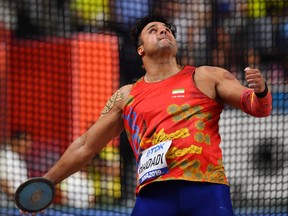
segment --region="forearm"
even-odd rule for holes
[[[246,113],[256,117],[264,117],[269,116],[272,110],[272,96],[269,90],[266,85],[266,87],[263,93],[257,94],[251,89],[247,89],[242,92],[241,99],[240,98],[241,105],[241,109]]]
[[[71,144],[64,153],[56,164],[43,176],[53,182],[54,184],[55,185],[59,183],[66,178],[78,171],[86,165],[91,159],[94,155],[93,151],[88,151],[84,144],[85,140],[85,136],[81,136],[72,143]]]

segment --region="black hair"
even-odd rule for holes
[[[140,45],[139,43],[140,35],[144,27],[148,24],[152,22],[159,22],[164,23],[166,27],[168,27],[171,31],[174,37],[176,38],[177,30],[175,26],[171,23],[168,22],[166,18],[159,13],[158,12],[154,12],[144,17],[139,20],[138,21],[131,30],[131,37],[134,42],[135,48],[137,49]]]

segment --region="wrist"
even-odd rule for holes
[[[255,93],[258,98],[263,98],[267,95],[269,90],[268,89],[267,83],[265,81],[265,87],[264,91],[263,91],[259,93]]]

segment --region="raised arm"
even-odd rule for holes
[[[122,112],[123,105],[129,92],[127,86],[118,90],[109,100],[103,110],[99,119],[81,136],[71,143],[59,160],[44,176],[46,178],[53,182],[56,185],[69,176],[78,171],[90,161],[96,154],[100,152],[102,148],[114,138],[121,133],[123,129]]]
[[[263,117],[267,116],[271,113],[272,107],[272,97],[270,92],[261,73],[258,69],[254,69],[246,68],[244,72],[248,87],[247,87],[242,84],[228,71],[222,68],[216,67],[203,66],[197,69],[195,77],[195,81],[200,90],[213,99],[220,101],[233,107],[238,108],[250,115],[257,117]]]

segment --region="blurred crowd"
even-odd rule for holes
[[[55,140],[48,140],[44,143],[35,142],[32,135],[24,131],[13,131],[7,140],[0,144],[0,198],[1,202],[0,207],[14,207],[14,193],[20,184],[24,182],[29,178],[43,176],[47,171],[60,157],[61,152],[59,143]],[[116,204],[120,202],[121,194],[119,158],[119,150],[108,145],[99,155],[94,158],[88,166],[69,177],[56,186],[56,195],[54,203],[76,208],[80,208],[84,209],[93,207],[98,203],[105,203]]]
[[[287,73],[283,73],[287,68],[288,22],[288,2],[281,0],[218,0],[214,1],[208,0],[153,0],[57,0],[53,1],[37,0],[0,0],[0,21],[18,37],[35,38],[50,36],[70,37],[76,32],[88,32],[92,33],[111,32],[118,34],[120,38],[121,85],[135,80],[143,74],[140,61],[129,38],[129,30],[138,18],[146,15],[150,12],[157,10],[169,17],[178,30],[177,36],[180,46],[179,59],[182,64],[200,65],[207,64],[224,67],[234,73],[241,79],[243,67],[247,65],[261,66],[266,72],[269,83],[287,82]]]

